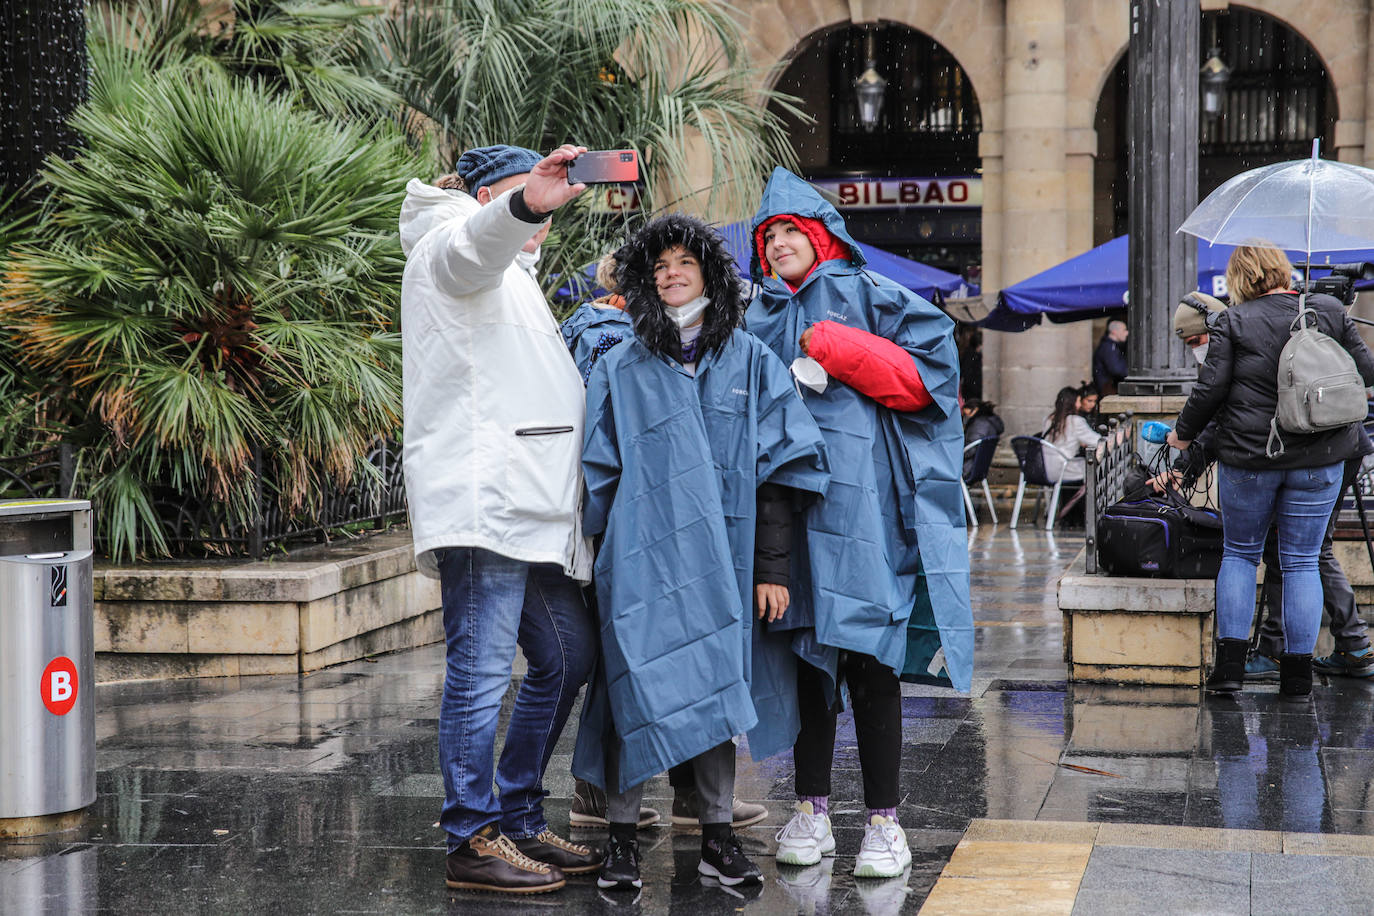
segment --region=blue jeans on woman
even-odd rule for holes
[[[447,654],[446,674],[440,712],[439,753],[446,795],[440,818],[451,852],[485,826],[499,822],[501,832],[516,839],[534,836],[545,830],[543,774],[574,702],[595,661],[597,642],[594,620],[578,584],[554,565],[525,563],[480,548],[450,548],[438,554]],[[493,759],[499,709],[511,680],[517,644],[523,651],[529,667],[517,693],[501,758],[493,774]],[[493,793],[493,778],[500,795]]]
[[[1284,578],[1282,605],[1285,651],[1290,654],[1312,654],[1320,626],[1323,597],[1318,562],[1323,536],[1340,490],[1343,462],[1337,462],[1319,467],[1282,470],[1251,470],[1219,463],[1218,491],[1223,523],[1224,553],[1216,584],[1217,634],[1220,638],[1249,639],[1256,598],[1256,572],[1270,524],[1277,514],[1279,559]]]

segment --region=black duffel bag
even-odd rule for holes
[[[1191,506],[1174,490],[1160,494],[1144,495],[1137,490],[1126,499],[1109,506],[1097,520],[1097,543],[1099,567],[1109,575],[1169,578],[1216,578],[1222,558],[1222,528],[1220,516],[1215,510]]]

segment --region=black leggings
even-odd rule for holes
[[[900,681],[893,671],[871,656],[842,651],[839,663],[839,678],[848,684],[853,711],[866,806],[871,809],[897,807],[899,799],[898,779],[902,739]],[[795,788],[797,796],[830,796],[831,780],[838,705],[827,708],[825,697],[826,674],[804,662],[798,662],[798,696],[801,713],[801,729],[794,748]]]

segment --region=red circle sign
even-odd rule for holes
[[[40,691],[43,702],[50,713],[57,716],[63,716],[70,712],[76,702],[78,690],[78,678],[75,664],[69,658],[60,656],[51,661],[43,671],[40,686]]]

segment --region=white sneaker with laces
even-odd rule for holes
[[[854,875],[861,878],[891,878],[900,876],[911,862],[911,855],[905,833],[893,818],[875,814],[866,828],[860,851],[856,859]]]
[[[795,814],[776,835],[778,846],[776,861],[783,865],[806,866],[818,864],[823,856],[834,854],[835,842],[828,816],[815,814],[812,803],[808,801],[798,803]]]

